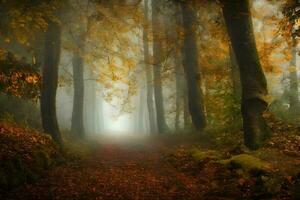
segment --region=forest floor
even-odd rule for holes
[[[200,199],[202,186],[197,179],[193,177],[180,172],[168,162],[164,156],[166,151],[169,151],[168,147],[162,142],[155,140],[147,141],[142,138],[136,138],[132,137],[130,142],[121,142],[119,139],[106,141],[98,147],[95,153],[88,158],[80,161],[60,166],[51,171],[42,179],[32,185],[27,185],[16,190],[13,193],[7,194],[7,199],[60,199],[64,200],[69,199],[105,199],[109,200],[120,199],[152,199]]]
[[[275,133],[274,137],[265,146],[258,150],[250,152],[238,143],[240,139],[235,139],[232,134],[230,142],[235,141],[236,145],[228,146],[224,138],[218,138],[223,141],[221,145],[215,143],[217,137],[213,140],[203,137],[182,135],[178,136],[155,136],[148,138],[142,136],[104,137],[98,138],[97,146],[91,154],[82,159],[64,163],[50,170],[34,183],[24,185],[12,191],[0,194],[1,199],[22,200],[48,199],[67,200],[75,199],[82,200],[88,199],[121,200],[155,200],[159,199],[170,200],[194,200],[265,199],[299,199],[300,179],[300,140],[298,128],[291,127],[276,123],[273,127]],[[275,135],[279,132],[290,131],[288,136]]]

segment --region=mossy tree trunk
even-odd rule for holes
[[[244,133],[244,139],[245,145],[251,149],[257,149],[269,135],[270,132],[262,115],[267,108],[268,104],[265,99],[268,94],[266,78],[265,77],[260,63],[255,41],[251,15],[248,0],[237,1],[235,0],[223,0],[223,12],[227,29],[236,58],[239,66],[242,89],[242,100],[241,104],[242,108],[243,125]]]

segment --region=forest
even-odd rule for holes
[[[0,200],[203,200],[300,200],[300,101],[299,97],[300,69],[298,62],[300,55],[300,0],[0,0]]]

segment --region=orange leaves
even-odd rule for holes
[[[17,59],[15,56],[8,52],[3,60],[0,59],[0,70],[1,68],[0,77],[0,91],[10,95],[32,99],[36,99],[39,95],[41,78],[39,74],[38,69],[33,65],[26,64],[24,60]]]
[[[0,123],[0,142],[2,146],[0,150],[0,160],[8,159],[12,159],[17,155],[26,160],[30,161],[34,155],[33,154],[36,149],[43,148],[48,149],[50,154],[56,153],[56,148],[51,139],[51,138],[36,131],[21,127],[16,125],[4,123]]]

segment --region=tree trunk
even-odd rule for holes
[[[166,123],[165,115],[165,111],[163,101],[162,81],[161,76],[161,68],[162,68],[161,64],[162,60],[161,56],[162,50],[161,43],[159,35],[159,28],[160,24],[159,15],[159,9],[160,5],[158,0],[152,0],[152,12],[153,34],[153,60],[154,64],[153,68],[154,80],[154,92],[155,98],[156,114],[157,114],[156,118],[157,122],[158,130],[159,133],[163,133],[168,132],[168,127]]]
[[[242,113],[243,119],[244,139],[245,145],[251,149],[257,149],[269,135],[269,130],[262,115],[267,108],[268,104],[265,99],[268,94],[267,87],[267,83],[260,63],[255,41],[251,16],[250,12],[249,3],[247,0],[240,1],[232,0],[223,0],[223,12],[228,32],[234,52],[236,56],[240,71],[242,87]]]
[[[141,134],[146,132],[146,127],[145,112],[146,104],[145,106],[146,99],[145,92],[146,92],[144,87],[142,85],[139,92],[138,101],[138,106],[137,115],[136,113],[137,118],[136,123],[137,121],[136,127],[137,133]]]
[[[84,98],[84,61],[82,57],[79,53],[75,52],[74,51],[72,63],[73,65],[73,83],[74,89],[73,108],[72,119],[71,132],[77,136],[80,137],[84,137],[85,133],[83,119]],[[83,48],[82,45],[81,48]]]
[[[175,35],[175,41],[177,41],[176,45],[175,60],[175,70],[176,90],[176,104],[175,125],[175,130],[179,132],[180,126],[180,120],[181,112],[185,113],[184,112],[184,107],[185,99],[184,101],[185,96],[184,93],[185,89],[186,81],[184,77],[184,73],[182,63],[183,65],[183,55],[184,53],[182,48],[181,47],[181,43],[179,35],[176,30]],[[176,6],[176,11],[175,16],[176,20],[175,27],[177,26],[182,27],[182,17],[180,11],[180,6]],[[183,116],[185,115],[184,113]]]
[[[295,36],[293,36],[292,39],[293,44],[292,51],[292,59],[290,65],[291,69],[289,75],[290,84],[289,99],[290,108],[289,109],[291,113],[296,114],[299,110],[298,86],[297,65],[296,67],[297,52],[296,48],[297,46],[297,42]]]
[[[40,101],[41,105],[41,110],[42,124],[45,132],[51,135],[56,142],[61,143],[61,137],[58,125],[56,113],[56,95],[58,83],[58,70],[60,57],[61,43],[61,28],[57,23],[50,21],[46,32],[45,39],[45,43],[44,64],[42,70],[42,82],[41,97]]]
[[[175,130],[178,131],[180,127],[180,111],[182,100],[183,100],[182,95],[181,81],[182,81],[180,72],[181,65],[177,64],[178,59],[176,58],[175,74],[176,82],[176,105],[175,122]]]
[[[155,113],[153,97],[153,76],[152,72],[151,67],[149,64],[149,45],[148,38],[149,34],[148,23],[148,0],[144,0],[144,16],[143,35],[143,39],[144,57],[145,67],[146,77],[147,97],[147,106],[149,118],[150,133],[155,133],[156,131],[155,117]]]
[[[235,54],[232,48],[231,44],[229,44],[230,61],[231,73],[232,79],[233,93],[236,100],[240,100],[241,98],[241,93],[242,91],[241,86],[240,75],[238,63],[237,63]]]
[[[195,30],[194,27],[196,20],[196,16],[191,6],[186,3],[182,2],[181,5],[183,21],[183,26],[185,31],[184,46],[183,48],[184,54],[183,64],[187,82],[188,96],[188,101],[189,109],[191,116],[193,124],[198,132],[202,133],[205,127],[206,123],[206,119],[204,111],[203,100],[203,96],[201,88],[201,75],[199,69],[198,58],[198,54]]]

